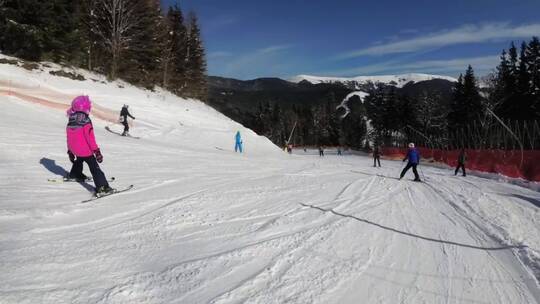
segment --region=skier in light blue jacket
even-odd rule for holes
[[[243,144],[241,137],[240,132],[241,131],[237,131],[236,135],[235,136],[235,152],[239,152],[242,153],[243,151],[242,143]]]

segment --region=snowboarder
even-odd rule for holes
[[[242,145],[243,143],[241,138],[240,131],[237,131],[236,135],[235,136],[235,152],[243,153],[243,149]]]
[[[324,150],[323,146],[319,146],[318,150],[319,148],[319,156],[322,157],[324,156]]]
[[[467,159],[467,155],[466,154],[465,149],[461,149],[461,150],[458,156],[458,161],[457,166],[455,170],[455,174],[456,176],[458,172],[460,168],[461,168],[463,172],[463,176],[466,176],[465,164]]]
[[[379,146],[377,145],[375,145],[373,152],[374,166],[375,168],[378,162],[378,166],[381,167],[380,158],[381,152],[380,154]]]
[[[412,167],[415,177],[414,181],[421,181],[418,174],[417,169],[417,165],[419,164],[420,158],[420,153],[415,147],[414,143],[409,143],[408,147],[409,147],[407,154],[403,160],[404,163],[407,159],[409,161],[408,162],[406,166],[402,171],[399,179],[401,180],[409,169]]]
[[[78,96],[72,102],[71,107],[66,111],[69,118],[68,123],[66,128],[68,153],[69,158],[73,165],[69,173],[68,178],[84,181],[88,178],[83,173],[83,162],[86,162],[90,169],[96,189],[96,196],[107,194],[115,191],[110,187],[104,174],[97,163],[103,162],[103,157],[97,144],[95,139],[92,122],[89,117],[91,109],[91,102],[88,96]]]
[[[124,104],[121,110],[120,115],[119,121],[123,124],[124,128],[124,130],[122,134],[122,136],[128,136],[129,134],[129,126],[127,117],[129,116],[130,117],[134,120],[135,120],[135,117],[134,117],[129,113],[128,108],[129,106],[125,104]]]

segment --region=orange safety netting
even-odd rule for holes
[[[540,181],[540,151],[536,150],[529,150],[523,151],[523,162],[521,150],[478,150],[466,149],[467,159],[465,166],[466,168],[483,172],[496,173],[515,178],[521,178],[532,181]],[[453,167],[457,165],[459,150],[452,150],[432,149],[421,147],[419,149],[422,159],[430,161],[441,162]],[[387,148],[382,148],[383,155],[389,158],[396,159],[400,159],[404,158],[407,152],[407,148],[396,148],[391,147]]]

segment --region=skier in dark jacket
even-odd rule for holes
[[[402,171],[399,179],[402,179],[408,170],[412,167],[415,177],[414,181],[421,181],[418,174],[417,169],[417,165],[419,164],[420,158],[420,154],[418,150],[415,147],[414,143],[410,143],[408,152],[406,156],[403,160],[404,163],[407,159],[409,161],[408,162],[406,166]]]
[[[379,167],[381,167],[380,161],[380,157],[381,153],[380,154],[379,146],[377,145],[375,145],[373,152],[374,166],[375,168],[378,162]]]
[[[122,134],[122,136],[128,136],[129,134],[129,128],[127,116],[128,118],[128,116],[134,120],[135,120],[135,117],[134,117],[129,113],[128,108],[129,107],[128,105],[124,105],[121,110],[120,115],[120,121],[123,125],[124,126],[124,130]]]
[[[455,170],[455,174],[456,176],[458,172],[460,168],[461,168],[463,172],[463,176],[466,176],[465,164],[467,159],[467,155],[466,154],[465,149],[461,149],[460,153],[458,156],[458,162],[457,166]]]
[[[319,148],[319,156],[322,157],[324,156],[324,150],[323,146],[319,146],[318,150]]]

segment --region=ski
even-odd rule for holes
[[[84,200],[80,203],[86,203],[97,200],[103,198],[113,195],[128,191],[134,187],[134,185],[131,185],[123,189],[117,190],[115,188],[114,192],[108,193],[109,194],[104,194],[99,196],[95,196],[95,194],[92,198],[85,200]]]
[[[135,139],[140,139],[140,137],[133,136],[128,134],[129,135],[123,136],[121,133],[114,131],[107,126],[105,126],[105,129],[110,132],[119,136],[132,138]]]
[[[93,178],[92,177],[88,177],[84,180],[74,179],[65,177],[63,178],[58,178],[48,179],[48,182],[58,183],[77,182],[79,183],[84,182],[92,182],[93,180]],[[108,182],[112,182],[115,181],[115,177],[112,177],[107,180]]]

